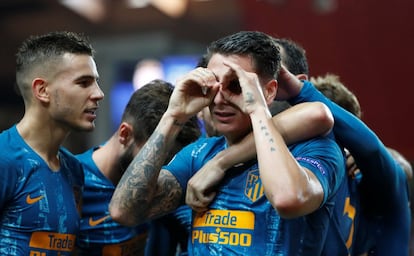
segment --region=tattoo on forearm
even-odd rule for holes
[[[251,104],[255,102],[255,100],[253,94],[251,92],[247,92],[246,95],[246,97],[245,101],[247,104]]]
[[[155,195],[157,181],[159,174],[159,172],[166,158],[169,149],[165,142],[165,136],[155,131],[148,141],[133,160],[126,171],[118,186],[121,190],[120,196],[116,200],[118,205],[133,216],[139,222],[148,217],[150,208],[153,207],[153,203],[156,204],[155,211],[162,210],[158,205],[161,201],[161,199],[168,202],[169,198],[160,194],[159,195]],[[153,196],[157,197],[155,202]],[[160,191],[169,191],[164,189]]]
[[[265,137],[269,139],[268,140],[270,145],[270,151],[272,152],[276,151],[276,148],[274,146],[274,139],[270,136],[270,132],[269,131],[266,123],[261,120],[260,119],[259,124],[261,124],[260,129],[263,133],[264,132]]]
[[[160,179],[163,182],[159,186],[158,193],[154,197],[152,203],[153,207],[151,208],[151,212],[149,213],[149,217],[152,218],[158,217],[176,208],[180,204],[180,200],[182,195],[182,191],[181,187],[175,178],[171,173],[164,171],[160,172]]]
[[[185,125],[185,122],[179,122],[178,120],[174,120],[173,124],[177,126],[182,127]]]

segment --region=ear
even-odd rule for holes
[[[308,75],[304,74],[299,74],[295,76],[300,80],[308,80],[309,76],[308,78]]]
[[[275,79],[271,79],[266,85],[264,89],[265,89],[264,94],[267,105],[270,105],[274,100],[276,96],[278,85],[277,81]]]
[[[125,122],[122,122],[119,127],[117,133],[119,142],[124,145],[128,145],[130,142],[134,140],[133,131],[132,125],[129,124]]]
[[[47,88],[47,83],[44,79],[40,78],[35,78],[32,82],[32,91],[35,98],[43,102],[48,102],[50,101],[49,94]]]

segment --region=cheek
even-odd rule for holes
[[[61,105],[65,104],[66,105],[70,105],[77,106],[79,101],[82,97],[82,94],[76,93],[72,91],[64,90],[57,90],[52,93],[51,100],[52,101],[56,104]]]
[[[139,153],[140,149],[140,147],[134,146],[134,149],[132,153],[132,158],[133,158]]]
[[[139,151],[139,148],[135,145],[130,145],[122,155],[120,159],[121,165],[123,169],[126,169],[128,166],[132,161],[135,156]]]
[[[74,95],[70,94],[64,94],[64,92],[55,92],[53,95],[50,99],[49,107],[51,111],[60,116],[63,118],[65,116],[70,116],[74,113],[78,112],[82,108],[82,104],[79,101],[79,96]]]

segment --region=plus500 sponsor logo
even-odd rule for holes
[[[250,230],[254,230],[254,214],[246,211],[222,210],[210,210],[203,214],[195,216],[192,234],[192,243],[215,243],[223,245],[251,246],[252,238],[252,234],[242,231]]]

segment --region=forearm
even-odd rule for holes
[[[277,128],[274,125],[267,111],[263,110],[257,110],[251,117],[256,148],[260,174],[267,198],[282,217],[289,218],[301,216],[309,213],[318,208],[323,198],[323,192],[321,187],[314,176],[297,162],[290,152]]]
[[[158,206],[155,200],[160,201],[159,194],[159,177],[160,170],[165,161],[177,135],[181,129],[181,127],[174,118],[170,117],[168,114],[164,114],[157,127],[146,143],[135,157],[126,170],[116,188],[109,207],[111,215],[114,220],[126,225],[135,225],[145,221],[152,215],[156,214],[151,209]]]
[[[334,123],[332,114],[325,104],[318,102],[306,102],[294,106],[272,117],[273,122],[283,138],[284,142],[288,145],[307,139],[317,136],[327,134],[332,128]],[[239,163],[243,163],[256,157],[256,152],[253,134],[250,133],[240,142],[219,153],[213,160],[218,162],[218,166],[222,166],[222,170],[226,170]]]
[[[334,120],[331,112],[326,105],[320,102],[306,102],[295,105],[273,117],[273,122],[278,130],[281,134],[286,144],[288,145],[317,136],[322,136],[328,134],[334,126]]]
[[[218,153],[211,161],[217,161],[217,166],[221,168],[221,170],[226,170],[240,163],[243,163],[252,159],[256,157],[256,152],[253,134],[254,133],[250,133],[238,143],[232,145],[226,149]]]

